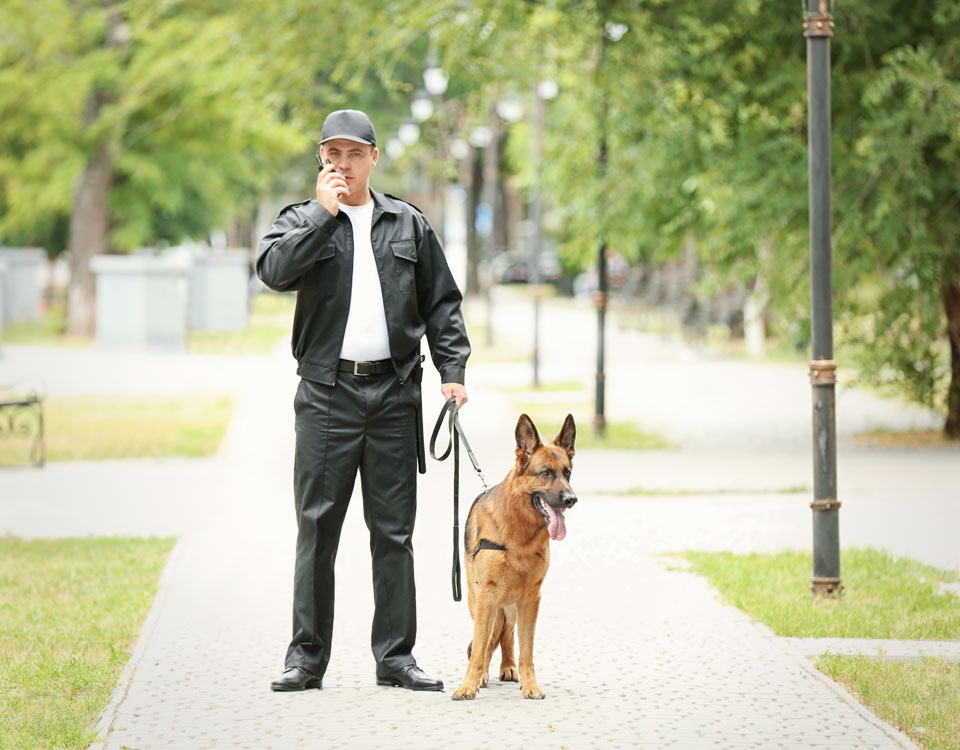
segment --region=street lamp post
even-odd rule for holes
[[[810,364],[813,410],[814,499],[811,503],[813,519],[813,559],[812,592],[819,596],[839,595],[842,590],[840,563],[836,459],[835,390],[837,362],[833,359],[831,246],[830,71],[830,39],[833,35],[834,22],[825,0],[804,0],[804,35],[807,41],[809,178],[809,230],[811,250],[811,294],[812,360]]]
[[[535,177],[532,207],[534,230],[534,240],[532,248],[531,279],[531,293],[534,309],[534,325],[532,358],[533,374],[533,386],[538,389],[540,385],[539,368],[540,353],[539,349],[540,329],[540,304],[542,293],[539,263],[542,246],[542,216],[541,193],[544,129],[546,102],[556,96],[558,92],[557,84],[551,80],[544,80],[537,85],[535,93],[534,134],[534,147]]]
[[[597,321],[597,365],[594,428],[597,436],[603,438],[606,432],[605,405],[605,322],[608,299],[606,226],[601,226],[597,260],[598,288],[596,295]],[[599,115],[601,136],[598,157],[599,182],[603,183],[607,173],[608,141],[607,136],[607,83],[603,77],[603,64],[605,60],[608,44],[618,42],[630,28],[625,24],[606,21],[601,31],[601,41],[600,53],[595,73],[601,93],[601,103]]]

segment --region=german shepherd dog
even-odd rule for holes
[[[568,414],[558,435],[552,443],[543,444],[532,420],[524,413],[516,425],[516,463],[502,482],[489,489],[475,500],[468,515],[464,538],[464,556],[468,589],[468,606],[474,625],[473,639],[468,649],[469,664],[462,684],[452,695],[453,700],[474,700],[479,688],[488,685],[490,660],[498,644],[501,652],[500,681],[520,681],[522,696],[532,699],[543,699],[544,695],[536,680],[532,655],[535,629],[540,600],[540,589],[549,565],[549,539],[561,541],[566,535],[564,512],[578,501],[569,483],[576,433],[574,418]],[[514,654],[514,627],[519,635],[519,671]]]

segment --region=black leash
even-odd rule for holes
[[[430,440],[430,454],[433,459],[443,462],[453,451],[454,461],[453,507],[453,553],[452,576],[453,600],[460,602],[462,593],[459,554],[459,445],[462,440],[472,464],[486,491],[489,487],[460,423],[455,398],[451,396],[442,407]],[[449,440],[447,448],[439,457],[436,453],[436,443],[444,418],[449,412],[448,421]]]

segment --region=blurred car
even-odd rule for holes
[[[530,283],[532,280],[532,270],[529,264],[523,261],[516,261],[508,264],[500,274],[500,283],[508,284],[515,283]]]

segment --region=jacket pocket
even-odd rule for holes
[[[390,244],[395,260],[396,275],[399,289],[403,291],[415,291],[415,267],[417,259],[417,250],[414,238],[404,239],[391,240]]]

